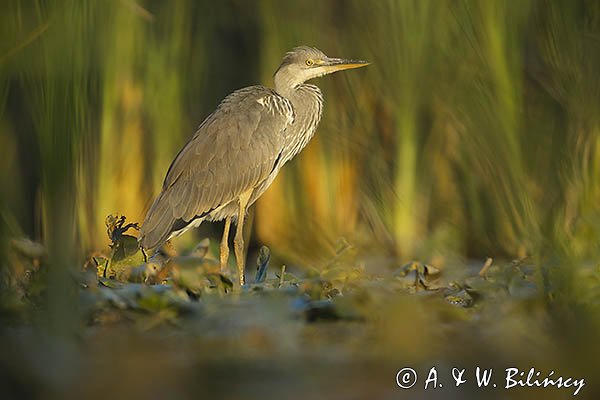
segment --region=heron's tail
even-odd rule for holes
[[[140,238],[140,244],[144,249],[152,251],[163,244],[168,238],[171,233],[174,221],[171,208],[168,201],[167,202],[162,193],[155,201],[150,208],[141,227]]]

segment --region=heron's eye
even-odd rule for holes
[[[306,65],[310,67],[311,66],[315,63],[314,62],[312,59],[307,59],[305,63],[306,63]]]

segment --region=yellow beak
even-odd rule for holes
[[[332,58],[328,58],[320,66],[321,69],[325,71],[325,73],[331,73],[343,70],[358,68],[366,66],[370,64],[369,62],[361,60],[346,59]]]

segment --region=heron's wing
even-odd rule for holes
[[[193,137],[179,153],[171,165],[164,181],[162,191],[151,207],[144,222],[141,233],[142,245],[146,248],[153,248],[161,244],[171,233],[188,225],[195,219],[204,217],[213,210],[237,199],[239,195],[255,187],[268,177],[275,166],[283,146],[283,132],[293,121],[293,110],[291,103],[271,90],[260,86],[254,86],[236,91],[227,97],[219,106],[200,126]]]

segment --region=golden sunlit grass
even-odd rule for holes
[[[300,261],[309,247],[331,253],[332,245],[341,235],[362,246],[370,236],[401,258],[425,255],[433,245],[431,237],[450,252],[482,255],[496,251],[509,255],[535,251],[552,229],[552,240],[573,236],[572,229],[582,223],[580,216],[597,214],[598,129],[598,86],[593,67],[597,61],[595,35],[597,7],[590,5],[581,17],[566,5],[551,2],[493,3],[380,2],[373,6],[349,1],[347,20],[333,27],[329,22],[334,5],[319,5],[316,12],[310,4],[284,5],[270,1],[259,2],[257,41],[262,44],[253,61],[261,65],[256,81],[271,85],[271,76],[283,52],[300,42],[317,43],[331,54],[355,56],[372,60],[370,68],[319,81],[326,95],[325,113],[316,139],[284,172],[257,206],[256,228],[259,240],[272,244],[283,257]],[[217,78],[219,68],[244,71],[246,61],[225,66],[206,50],[208,27],[191,30],[192,3],[146,8],[125,3],[107,10],[94,2],[69,10],[60,3],[34,12],[15,2],[10,10],[23,16],[9,24],[17,34],[3,44],[5,77],[25,59],[31,64],[31,73],[23,77],[25,87],[38,86],[41,70],[54,75],[57,62],[45,59],[62,47],[65,57],[76,57],[81,62],[68,66],[80,82],[70,97],[80,105],[59,114],[74,116],[61,130],[75,134],[73,147],[64,147],[76,185],[77,235],[86,249],[104,244],[102,220],[109,213],[120,212],[140,221],[174,155],[209,109],[191,112],[190,104],[215,104],[217,95],[203,92],[206,80]],[[313,23],[344,38],[356,37],[353,47],[334,41],[335,35],[324,37],[293,16],[311,12]],[[71,35],[82,40],[66,54],[62,44],[69,31],[60,29],[61,18],[75,18],[88,23],[72,24]],[[47,107],[55,107],[57,93],[37,91],[30,105],[45,99]],[[50,114],[39,109],[32,122],[42,128]],[[576,244],[585,255],[588,239]],[[581,32],[570,29],[581,22]],[[40,141],[42,157],[47,142]]]

